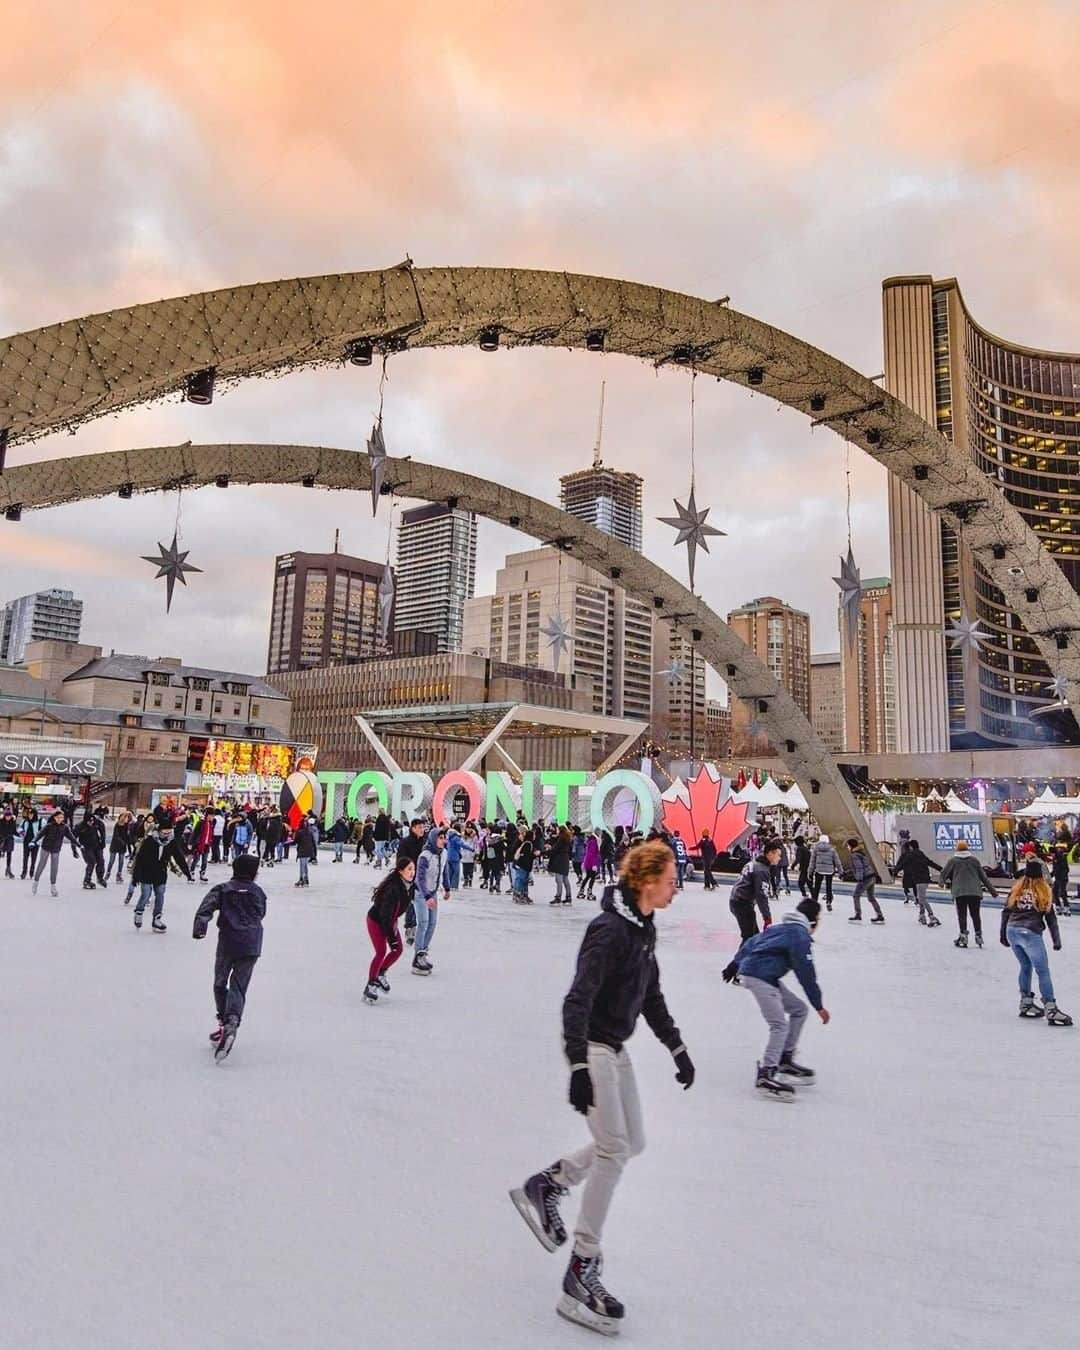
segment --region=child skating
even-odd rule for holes
[[[675,1059],[677,1081],[687,1090],[694,1082],[695,1070],[661,992],[655,949],[654,911],[668,907],[676,888],[676,863],[668,845],[655,841],[632,847],[624,860],[618,884],[605,891],[601,913],[590,923],[579,950],[575,977],[563,1005],[564,1046],[571,1070],[569,1093],[570,1105],[586,1117],[593,1142],[565,1156],[509,1193],[517,1208],[542,1245],[552,1252],[568,1238],[557,1207],[567,1188],[584,1182],[584,1191],[558,1309],[559,1315],[606,1335],[618,1334],[625,1307],[602,1284],[601,1236],[607,1214],[625,1163],[644,1149],[642,1117],[633,1068],[625,1047],[640,1014]]]
[[[243,854],[234,859],[232,880],[217,885],[210,890],[196,912],[193,927],[193,939],[203,939],[213,914],[218,913],[218,941],[215,962],[213,990],[218,1026],[209,1038],[215,1047],[215,1060],[221,1062],[231,1051],[244,1010],[247,991],[255,964],[261,955],[266,904],[265,892],[255,883],[260,861],[255,854]]]
[[[767,1046],[757,1069],[755,1088],[762,1095],[777,1100],[793,1101],[795,1093],[794,1083],[809,1085],[815,1080],[814,1071],[794,1061],[794,1052],[807,1015],[806,1004],[781,982],[792,970],[824,1025],[830,1020],[818,985],[811,952],[813,934],[820,918],[820,906],[814,899],[806,900],[763,933],[746,939],[723,974],[724,981],[733,980],[733,966],[743,984],[754,996],[769,1028]]]

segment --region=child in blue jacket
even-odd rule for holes
[[[807,1015],[807,1005],[781,982],[792,970],[824,1025],[831,1018],[824,1006],[811,955],[812,935],[819,921],[820,904],[809,898],[765,931],[746,939],[722,975],[727,983],[736,977],[754,996],[770,1031],[762,1061],[757,1066],[756,1089],[773,1099],[791,1101],[795,1094],[791,1079],[804,1085],[814,1082],[814,1071],[793,1061],[793,1054]]]

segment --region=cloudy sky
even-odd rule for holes
[[[1031,346],[1080,350],[1080,78],[1080,9],[1075,0],[821,0],[727,3],[563,2],[237,3],[39,0],[7,14],[0,68],[0,331],[7,333],[110,308],[244,282],[390,266],[409,254],[417,264],[521,265],[619,276],[715,298],[806,338],[871,376],[881,371],[880,280],[904,272],[958,277],[971,310],[988,329]],[[257,671],[264,669],[273,554],[330,547],[336,526],[346,550],[381,559],[388,531],[361,498],[284,489],[209,490],[184,497],[182,541],[203,568],[165,617],[162,591],[140,556],[171,537],[176,498],[113,500],[33,514],[0,530],[1,599],[52,584],[71,588],[85,600],[84,639],[119,649]],[[461,465],[554,500],[558,475],[590,460],[601,378],[607,381],[604,459],[645,476],[647,520],[668,512],[689,478],[689,378],[622,358],[550,351],[480,352],[410,353],[391,362],[385,416],[390,452]],[[833,575],[845,538],[844,443],[744,390],[697,382],[698,499],[728,533],[698,565],[698,588],[719,612],[768,592],[810,611],[815,651],[837,647]],[[349,368],[252,383],[201,409],[171,401],[12,450],[10,461],[184,441],[272,441],[362,447],[377,403],[377,371]],[[883,472],[853,451],[854,547],[864,576],[889,572]],[[529,541],[482,523],[479,580],[484,590],[506,551]],[[665,527],[646,524],[646,552],[685,575]]]

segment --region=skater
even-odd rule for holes
[[[575,977],[563,1005],[564,1048],[571,1068],[569,1095],[571,1106],[586,1117],[593,1142],[531,1177],[510,1196],[543,1247],[552,1252],[568,1238],[557,1207],[567,1188],[585,1182],[571,1254],[557,1310],[561,1316],[607,1335],[616,1334],[625,1308],[602,1284],[601,1240],[605,1219],[625,1163],[644,1149],[641,1109],[632,1065],[625,1047],[640,1014],[674,1059],[677,1082],[686,1090],[694,1083],[695,1069],[663,997],[655,954],[654,912],[670,905],[676,886],[676,863],[668,845],[654,840],[628,850],[617,885],[605,889],[600,914],[590,922],[579,950]]]
[[[476,827],[472,822],[468,822],[464,828],[460,847],[463,878],[462,884],[465,889],[471,889],[473,884],[477,853],[479,846]]]
[[[284,831],[284,819],[278,806],[274,805],[266,817],[263,838],[263,859],[265,866],[269,868],[274,866],[282,842]]]
[[[100,819],[87,813],[75,833],[85,866],[83,890],[96,890],[93,877],[96,870],[101,885],[105,885],[103,854],[105,831]]]
[[[488,886],[489,893],[501,894],[501,883],[506,865],[507,851],[507,839],[499,829],[495,828],[489,833],[485,854],[487,864]]]
[[[521,839],[510,866],[511,894],[515,903],[524,904],[532,903],[529,893],[532,870],[536,859],[534,845],[530,834],[525,834]]]
[[[215,1048],[215,1060],[219,1062],[230,1054],[244,1010],[247,992],[255,965],[261,954],[266,903],[265,892],[254,882],[259,866],[258,856],[247,854],[234,860],[232,880],[215,885],[205,896],[194,917],[193,938],[204,939],[211,919],[217,912],[218,937],[213,984],[217,1028],[209,1037]]]
[[[822,834],[811,851],[810,864],[811,896],[815,901],[819,900],[822,881],[825,885],[826,911],[831,911],[833,902],[833,877],[842,871],[839,856],[828,835]]]
[[[805,899],[810,897],[809,880],[809,873],[811,857],[811,851],[804,836],[800,833],[795,840],[795,864],[798,870],[798,885],[801,897]]]
[[[333,848],[332,863],[337,864],[342,863],[345,845],[349,840],[351,833],[351,827],[348,817],[342,812],[331,828],[328,836]]]
[[[12,864],[15,842],[19,824],[12,808],[9,804],[4,806],[3,811],[0,815],[0,854],[4,857],[5,877],[14,879]]]
[[[316,844],[308,818],[304,817],[295,833],[296,856],[298,863],[298,878],[294,887],[306,887],[310,884],[309,879],[309,866],[316,853]]]
[[[375,867],[380,870],[389,861],[392,822],[386,811],[380,808],[376,816],[373,831],[373,838],[375,850]]]
[[[741,937],[743,941],[759,932],[754,911],[755,905],[760,912],[765,929],[771,925],[772,867],[777,863],[780,853],[780,843],[770,841],[761,857],[750,861],[744,866],[730,893],[729,907],[738,924]]]
[[[25,806],[19,825],[19,835],[22,841],[22,862],[21,879],[26,880],[28,873],[33,876],[38,851],[38,837],[44,827],[36,810],[30,806]]]
[[[134,818],[130,811],[123,810],[117,815],[110,842],[108,863],[105,873],[105,882],[110,881],[115,863],[117,884],[122,884],[124,864],[129,852]]]
[[[410,858],[416,864],[423,849],[427,829],[426,822],[418,817],[412,820],[408,832],[398,845],[397,856]],[[404,933],[406,945],[414,945],[416,926],[414,910],[410,909],[405,912]]]
[[[578,889],[578,899],[594,899],[595,885],[602,865],[601,832],[595,829],[586,839],[583,857],[583,876]]]
[[[143,912],[152,895],[154,901],[151,928],[156,932],[164,933],[167,929],[163,919],[163,912],[170,865],[180,872],[189,880],[193,879],[181,846],[170,824],[146,835],[141,844],[135,858],[132,873],[132,882],[140,885],[140,892],[133,915],[134,926],[141,929]]]
[[[762,1060],[758,1063],[755,1089],[775,1100],[793,1100],[795,1083],[809,1085],[815,1081],[814,1071],[795,1062],[793,1055],[807,1015],[806,1004],[782,983],[783,977],[792,970],[823,1024],[830,1022],[817,981],[811,952],[813,935],[820,917],[820,904],[812,899],[803,901],[765,933],[746,939],[732,962],[743,985],[751,991],[770,1030]],[[729,966],[722,975],[729,983],[734,977]]]
[[[214,817],[213,813],[207,812],[193,832],[193,846],[190,862],[193,879],[197,865],[199,881],[205,881],[207,876],[207,866],[213,844]]]
[[[412,885],[417,867],[411,858],[398,855],[392,871],[380,883],[373,893],[372,902],[367,915],[367,929],[375,953],[369,967],[369,977],[363,996],[366,1003],[373,1004],[377,1002],[379,993],[388,994],[391,988],[386,973],[402,954],[403,946],[398,924],[400,917],[408,912],[412,902]]]
[[[1071,915],[1071,907],[1068,896],[1069,874],[1068,843],[1060,842],[1055,846],[1051,861],[1051,868],[1054,909],[1061,915]]]
[[[976,947],[983,948],[981,921],[981,895],[984,890],[993,896],[997,894],[978,859],[971,854],[968,842],[962,838],[956,842],[954,854],[942,868],[940,880],[942,884],[950,887],[957,911],[959,935],[953,944],[959,948],[968,948],[968,917],[971,921]]]
[[[433,827],[428,835],[427,843],[416,864],[415,885],[413,900],[413,910],[416,917],[415,930],[415,952],[412,964],[412,973],[420,975],[429,975],[434,968],[427,955],[436,928],[438,913],[438,894],[446,836],[445,831]]]
[[[677,882],[677,889],[683,890],[689,858],[685,842],[682,838],[679,830],[675,830],[669,844],[676,860]]]
[[[716,861],[717,849],[707,829],[703,829],[701,835],[698,847],[703,873],[704,887],[706,891],[716,890],[717,886],[713,872],[713,867]]]
[[[442,879],[443,895],[444,900],[449,900],[452,891],[459,889],[461,883],[462,835],[455,822],[447,828],[447,839],[444,854],[444,862]]]
[[[1046,1017],[1048,1025],[1072,1026],[1072,1019],[1058,1008],[1048,963],[1043,932],[1049,928],[1054,951],[1061,951],[1060,933],[1051,890],[1043,875],[1039,861],[1031,858],[1025,865],[1023,874],[1011,888],[1003,908],[1000,933],[1000,944],[1011,948],[1019,964],[1020,1016],[1026,1018]],[[1032,986],[1033,971],[1037,976],[1044,1006],[1035,1004]]]
[[[555,883],[555,895],[550,905],[562,904],[569,905],[573,902],[569,878],[573,837],[569,828],[561,825],[549,843],[547,851],[547,869]]]
[[[909,891],[913,894],[919,910],[918,921],[921,925],[932,927],[940,926],[940,921],[936,916],[927,898],[931,869],[940,873],[942,869],[923,852],[917,840],[909,839],[905,844],[898,860],[892,871],[901,881],[906,896]]]
[[[58,809],[53,812],[50,819],[39,836],[39,854],[37,864],[33,874],[32,894],[37,895],[39,882],[46,865],[50,868],[50,894],[54,897],[58,896],[57,881],[60,854],[65,840],[70,842],[74,856],[78,861],[79,855],[77,840],[67,824],[65,813]]]
[[[849,922],[861,922],[862,917],[860,901],[864,892],[875,916],[869,921],[873,924],[885,923],[885,919],[875,895],[875,887],[879,879],[873,864],[866,853],[862,841],[854,837],[846,840],[855,882],[852,899],[855,912],[849,918]]]

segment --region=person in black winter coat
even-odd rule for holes
[[[143,911],[153,895],[152,930],[164,933],[167,929],[163,919],[163,910],[170,866],[179,871],[190,881],[192,877],[185,855],[171,827],[162,827],[144,838],[133,861],[132,882],[141,886],[133,916],[135,928],[141,928]]]
[[[744,941],[759,931],[754,910],[759,909],[765,928],[772,923],[770,902],[773,893],[772,882],[772,869],[779,863],[780,851],[779,841],[769,841],[760,859],[752,860],[745,865],[730,893],[729,907],[739,926],[740,936]]]
[[[1071,914],[1071,906],[1068,896],[1069,873],[1068,844],[1058,842],[1055,846],[1051,859],[1052,894],[1055,910],[1061,914]]]
[[[257,856],[246,854],[234,860],[232,880],[214,886],[205,896],[194,917],[193,939],[205,938],[211,917],[217,913],[218,938],[213,983],[213,993],[218,1026],[209,1038],[216,1048],[216,1058],[222,1058],[229,1053],[244,1011],[247,993],[254,967],[262,952],[263,926],[267,906],[265,892],[254,882],[260,865]]]
[[[707,830],[703,830],[698,845],[699,854],[703,871],[704,889],[708,891],[717,889],[715,878],[712,870],[715,864],[718,850]]]
[[[66,839],[71,845],[73,854],[78,860],[79,856],[77,842],[74,835],[68,826],[66,816],[62,810],[55,810],[39,836],[40,849],[32,886],[32,894],[37,895],[39,881],[47,864],[50,868],[50,889],[53,896],[58,894],[56,884],[58,873],[59,857]]]
[[[104,872],[104,859],[105,829],[99,818],[87,815],[75,832],[85,866],[83,889],[96,890],[92,875],[97,872],[99,885],[107,885]]]
[[[375,953],[369,968],[369,978],[363,996],[366,1003],[373,1004],[377,1002],[379,993],[387,994],[391,991],[386,971],[401,957],[403,946],[398,926],[400,918],[411,911],[416,864],[410,857],[398,855],[393,869],[375,889],[367,916],[367,930]]]
[[[284,829],[284,820],[279,809],[275,806],[266,818],[265,823],[263,841],[263,859],[267,867],[274,867],[276,859],[277,850],[282,841]]]
[[[408,833],[404,836],[398,846],[397,857],[410,859],[416,865],[423,850],[427,834],[427,823],[421,818],[413,818]],[[414,941],[416,924],[414,911],[411,907],[405,911],[404,931],[406,943],[411,945]]]
[[[12,863],[15,841],[18,828],[18,822],[11,805],[6,805],[0,815],[0,853],[3,857],[5,868],[5,877],[14,878]]]
[[[919,923],[932,927],[940,926],[940,921],[933,912],[927,898],[931,869],[941,874],[941,866],[932,861],[922,850],[917,840],[909,839],[905,845],[892,871],[894,876],[900,879],[905,893],[912,892],[919,907]]]
[[[795,841],[795,863],[798,870],[798,885],[802,898],[808,898],[810,893],[808,880],[811,857],[810,848],[804,836],[800,834]]]
[[[564,1047],[571,1070],[569,1095],[571,1106],[585,1116],[594,1141],[529,1178],[520,1189],[510,1192],[516,1206],[541,1243],[551,1251],[566,1241],[567,1234],[558,1213],[558,1200],[569,1186],[586,1183],[558,1310],[563,1316],[608,1334],[615,1332],[625,1309],[601,1284],[601,1236],[607,1213],[625,1163],[644,1149],[641,1109],[632,1065],[625,1047],[640,1014],[674,1059],[677,1081],[687,1090],[695,1079],[694,1067],[664,1000],[655,952],[654,912],[668,907],[676,890],[676,865],[671,850],[663,842],[651,841],[628,850],[617,885],[606,890],[600,914],[590,923],[579,950],[574,980],[563,1004]]]
[[[317,846],[314,833],[308,819],[304,818],[296,831],[294,839],[298,864],[298,879],[294,886],[299,887],[305,887],[309,885],[309,865],[316,856]]]

